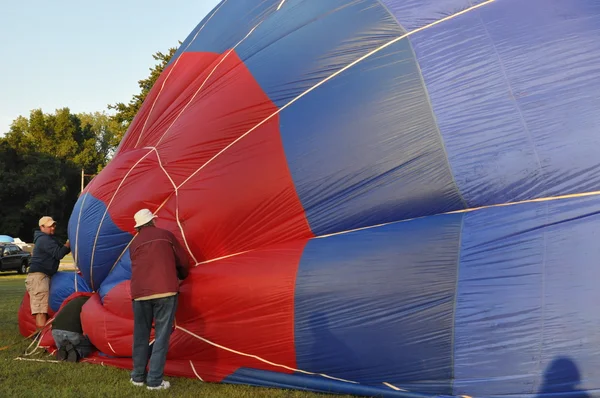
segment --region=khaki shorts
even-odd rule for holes
[[[32,315],[40,313],[48,313],[48,302],[49,296],[50,278],[43,273],[37,272],[29,273],[25,281],[27,291],[30,297],[30,306]]]

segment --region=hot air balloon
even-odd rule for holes
[[[128,247],[135,235],[133,214],[146,207],[158,215],[157,225],[175,233],[196,264],[182,284],[165,373],[213,382],[236,383],[377,396],[543,396],[548,392],[591,394],[600,392],[600,288],[600,195],[600,2],[593,0],[224,0],[190,33],[154,85],[109,165],[82,192],[69,221],[69,236],[81,275],[54,279],[54,308],[74,294],[92,294],[82,311],[83,328],[100,352],[85,360],[131,368],[133,319],[129,289],[130,265]]]

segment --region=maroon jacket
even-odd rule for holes
[[[179,291],[179,279],[185,279],[189,273],[190,261],[186,251],[170,231],[152,226],[148,226],[141,229],[130,245],[130,253],[132,274],[131,279],[131,297],[135,299],[152,295]]]

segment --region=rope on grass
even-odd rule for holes
[[[16,357],[14,360],[29,361],[37,362],[52,363],[61,363],[64,361],[52,360],[47,360],[31,358]]]
[[[40,331],[35,337],[33,340],[26,349],[23,355],[26,356],[30,356],[32,355],[39,349],[43,333]],[[36,346],[30,351],[29,352],[30,348],[34,345]]]

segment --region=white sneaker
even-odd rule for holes
[[[147,389],[150,390],[165,390],[169,388],[170,386],[170,385],[169,381],[167,381],[163,380],[161,384],[159,386],[153,387],[147,386]]]
[[[131,384],[135,385],[133,386],[137,386],[139,387],[144,385],[144,382],[138,382],[134,381],[131,377],[130,380]]]

